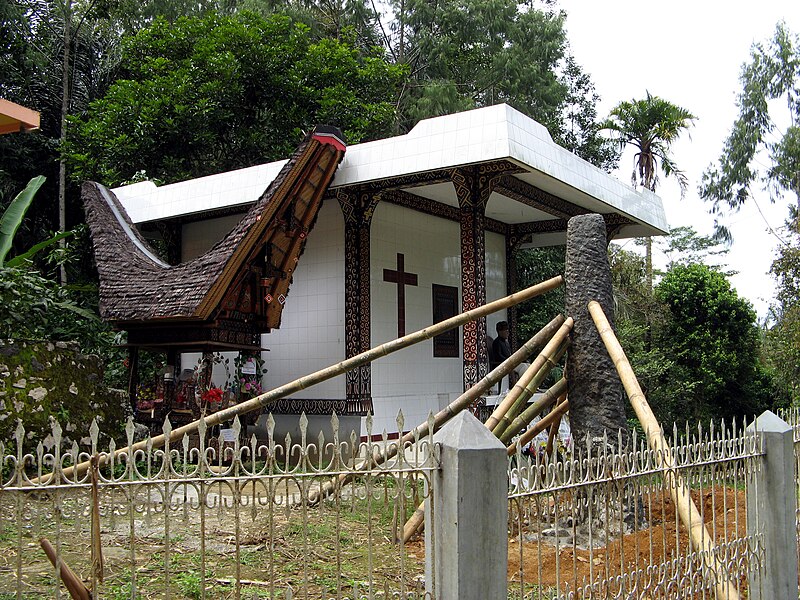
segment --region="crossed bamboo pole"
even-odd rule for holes
[[[683,479],[675,469],[675,459],[662,430],[643,393],[632,368],[599,303],[591,301],[588,306],[589,312],[616,368],[634,410],[646,433],[648,445],[655,453],[658,466],[666,470],[666,482],[671,498],[681,520],[689,531],[690,540],[694,550],[702,554],[703,566],[710,562],[714,564],[715,593],[717,600],[739,600],[739,594],[732,582],[726,576],[726,569],[717,556],[715,543],[698,510]]]
[[[508,440],[500,436],[507,432],[509,440],[517,432],[528,424],[548,406],[558,399],[566,390],[566,380],[562,379],[545,393],[536,403],[516,417],[507,418],[515,409],[518,413],[535,391],[537,387],[555,365],[566,348],[566,341],[573,324],[573,318],[566,318],[536,358],[484,424],[489,430],[505,444]],[[401,542],[405,543],[423,527],[425,510],[423,501],[415,510],[404,525]],[[539,429],[527,439],[526,443],[543,429]],[[547,427],[550,421],[542,427]],[[516,446],[513,444],[506,449]],[[509,454],[513,454],[513,449]]]
[[[560,418],[569,406],[565,401],[532,427],[517,441],[506,447],[507,455],[512,456],[516,451],[517,445],[525,445],[554,421],[556,417]],[[400,543],[406,543],[421,530],[424,524],[425,508],[425,501],[422,501],[415,510],[404,525]],[[537,415],[548,406],[556,401],[566,390],[567,381],[563,378],[544,393],[538,403],[541,407]]]
[[[519,349],[475,385],[461,395],[433,417],[433,432],[437,431],[448,421],[464,409],[468,407],[536,350],[541,347],[557,332],[565,319],[560,314],[544,327]],[[389,460],[408,444],[431,433],[429,422],[425,421],[401,437],[397,444],[393,444],[363,463],[356,472],[343,473],[322,485],[319,490],[312,490],[309,496],[309,502],[313,504],[324,498],[354,479],[357,475]]]
[[[179,440],[186,434],[193,433],[203,423],[209,427],[232,420],[236,417],[265,407],[272,403],[309,387],[343,374],[368,363],[472,321],[540,295],[563,285],[563,276],[558,276],[505,297],[450,318],[397,339],[385,343],[340,362],[280,386],[244,402],[194,421],[165,433],[116,450],[113,454],[115,459],[123,455],[131,456],[135,452],[146,449],[149,443],[154,448]],[[90,467],[91,461],[87,460],[62,470],[61,475],[66,478],[83,475]],[[32,483],[48,483],[54,478],[52,473],[35,479]],[[110,461],[112,454],[105,454],[98,455],[98,467]]]

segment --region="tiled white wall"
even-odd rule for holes
[[[185,262],[203,254],[235,227],[244,215],[238,214],[188,223],[182,227],[182,248],[181,261]]]
[[[324,202],[314,229],[309,236],[304,252],[300,258],[283,312],[281,326],[263,337],[263,345],[271,351],[265,354],[268,371],[265,382],[268,388],[273,388],[341,361],[345,358],[344,321],[344,222],[340,207],[334,199]],[[345,397],[345,379],[341,376],[292,395],[297,398],[314,398],[341,399]]]
[[[486,279],[487,283],[486,298],[487,303],[507,296],[506,261],[506,248],[504,236],[490,232],[486,232]],[[506,309],[487,316],[487,332],[492,338],[496,337],[496,326],[497,322],[508,319]]]
[[[397,285],[383,280],[383,269],[397,270],[397,253],[404,253],[405,271],[417,274],[418,285],[405,287],[406,334],[411,333],[432,324],[432,283],[459,288],[459,307],[461,303],[461,272],[459,224],[386,203],[379,203],[372,221],[371,236],[371,293],[372,297],[371,330],[373,346],[397,338]],[[433,358],[433,340],[427,340],[374,362],[372,370],[372,392],[375,415],[375,433],[398,430],[395,421],[398,409],[402,408],[407,430],[426,419],[429,411],[438,411],[463,392],[463,364],[461,347],[458,358]],[[491,281],[487,287],[487,298],[492,300],[505,295],[505,242],[502,236],[487,233],[487,275]],[[505,317],[503,312],[490,320],[490,327]]]

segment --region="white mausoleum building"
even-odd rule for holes
[[[661,234],[668,230],[662,203],[653,193],[636,191],[554,143],[544,127],[505,104],[422,121],[406,135],[350,146],[323,197],[296,266],[283,272],[291,285],[268,298],[282,309],[261,339],[268,371],[263,382],[268,390],[464,310],[504,296],[516,289],[511,258],[520,247],[563,244],[568,218],[582,213],[600,213],[606,221],[609,239]],[[513,310],[406,349],[278,402],[273,411],[286,414],[362,414],[373,411],[376,431],[396,431],[395,416],[401,408],[409,428],[446,405],[489,371],[486,338],[499,320],[508,320],[515,330]],[[232,230],[285,166],[281,161],[164,186],[144,182],[111,190],[133,224],[170,238],[181,262],[200,257]]]

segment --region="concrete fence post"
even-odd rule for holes
[[[508,550],[507,524],[508,510],[507,455],[503,444],[477,419],[468,411],[463,411],[434,435],[434,442],[440,445],[441,469],[432,475],[432,492],[426,502],[426,590],[436,600],[481,600],[506,598]]]
[[[760,469],[756,469],[747,491],[747,516],[748,534],[763,533],[765,552],[764,566],[761,570],[751,570],[749,585],[749,599],[754,600],[774,600],[780,598],[798,598],[798,573],[796,523],[797,491],[794,478],[794,453],[793,432],[791,426],[772,412],[766,411],[746,430],[751,432],[756,430],[761,436],[765,453]]]

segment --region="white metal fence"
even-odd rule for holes
[[[423,597],[424,591],[421,556],[393,542],[406,513],[424,499],[425,482],[435,465],[428,440],[419,440],[383,464],[363,467],[370,456],[390,450],[396,439],[363,444],[355,438],[339,440],[336,416],[332,417],[333,439],[307,439],[306,421],[301,419],[301,440],[269,438],[263,445],[253,438],[241,446],[238,421],[229,436],[202,430],[196,440],[185,436],[177,447],[147,448],[79,476],[64,476],[65,470],[97,453],[98,428],[93,425],[87,452],[75,446],[62,454],[60,447],[61,428],[54,426],[51,449],[39,444],[32,453],[24,454],[25,432],[20,425],[13,445],[3,448],[3,476],[0,494],[0,598],[70,597],[58,583],[69,566],[98,598],[302,598]],[[50,565],[40,547],[39,539],[48,539],[67,567]],[[316,492],[333,478],[351,479],[321,498]],[[133,423],[128,424],[128,443],[133,441]],[[107,454],[114,455],[113,441]]]
[[[396,449],[397,439],[372,442],[339,438],[337,419],[332,417],[333,438],[312,437],[301,419],[301,439],[242,440],[237,422],[228,433],[200,430],[199,436],[162,448],[147,448],[76,476],[66,469],[104,451],[113,456],[116,447],[98,448],[99,428],[92,426],[86,447],[61,450],[61,430],[54,424],[49,447],[29,441],[23,427],[0,450],[3,459],[0,495],[0,598],[69,597],[60,582],[69,566],[98,598],[335,598],[440,597],[432,587],[434,562],[425,563],[447,540],[419,538],[404,546],[396,543],[406,519],[423,500],[431,500],[431,482],[437,477],[470,476],[453,472],[430,437],[416,440],[383,464],[369,459]],[[622,440],[608,440],[582,461],[563,451],[552,457],[515,455],[509,458],[507,499],[509,517],[465,526],[502,528],[508,535],[508,549],[481,555],[476,573],[498,560],[507,567],[507,598],[715,598],[714,582],[728,581],[742,598],[762,597],[752,584],[770,576],[767,538],[773,514],[760,514],[752,499],[763,496],[761,478],[769,452],[759,431],[734,424],[674,431],[669,436],[676,462],[671,469],[659,467],[656,454],[634,436],[622,452],[611,451]],[[693,548],[668,491],[677,476],[687,484],[716,549],[711,553]],[[783,415],[794,428],[792,503],[796,500],[800,459],[800,415],[795,411]],[[51,566],[39,544],[42,538],[49,540],[62,561]],[[133,442],[133,425],[128,426],[128,443]],[[439,498],[437,502],[464,501],[458,498]],[[406,429],[400,414],[397,428]]]
[[[761,536],[747,531],[746,496],[763,452],[756,432],[745,432],[741,425],[723,425],[672,432],[670,445],[676,460],[672,470],[658,466],[657,453],[647,448],[643,438],[604,440],[601,451],[586,449],[583,461],[569,457],[517,456],[511,472],[510,512],[509,593],[516,598],[715,598],[714,581],[727,580],[745,596],[749,572],[761,568],[764,551]],[[679,520],[679,512],[668,490],[678,476],[686,483],[717,550],[713,554],[691,547],[686,526]],[[615,446],[626,448],[621,452],[611,451]]]

